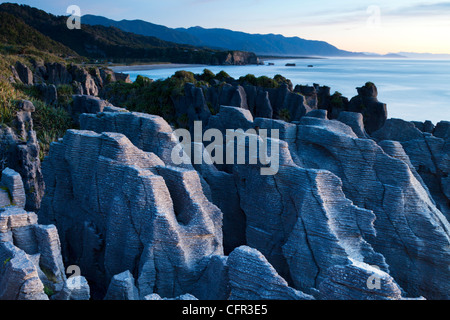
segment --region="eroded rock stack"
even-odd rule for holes
[[[57,224],[67,261],[81,266],[82,272],[110,299],[145,299],[174,298],[187,294],[199,299],[399,299],[410,298],[449,299],[450,227],[423,175],[418,173],[414,154],[389,135],[373,134],[380,142],[369,139],[361,113],[344,112],[335,120],[328,120],[326,110],[310,112],[293,123],[266,118],[253,118],[251,111],[240,107],[221,107],[218,114],[209,118],[205,129],[214,128],[224,132],[228,129],[278,129],[280,140],[269,138],[269,144],[279,143],[279,170],[276,175],[261,176],[261,165],[174,164],[171,154],[178,141],[171,128],[162,118],[106,106],[101,113],[83,114],[80,119],[81,131],[69,130],[64,139],[52,145],[51,152],[44,165],[47,190],[40,215],[44,222]],[[436,134],[446,137],[445,124],[440,124]],[[445,165],[449,151],[438,149]],[[430,138],[419,131],[418,139]],[[240,148],[249,149],[246,141]],[[447,186],[444,175],[441,184]]]
[[[424,129],[424,123],[422,126],[399,119],[390,119],[386,122],[385,126],[373,134],[374,138],[382,143],[387,140],[399,143],[411,162],[412,165],[419,174],[424,186],[431,195],[437,207],[450,221],[450,185],[449,181],[450,167],[450,122],[444,121],[437,124],[436,128],[429,126],[429,132],[419,130],[419,128]]]
[[[196,86],[190,83],[185,84],[184,94],[177,97],[172,97],[175,109],[174,120],[180,127],[187,127],[192,130],[194,121],[202,121],[204,125],[207,125],[209,118],[220,111],[221,106],[227,106],[238,107],[249,111],[254,118],[266,118],[279,119],[289,122],[297,122],[311,111],[320,110],[326,111],[330,119],[344,119],[346,113],[359,113],[362,119],[353,119],[354,123],[364,122],[364,131],[357,134],[362,137],[366,132],[370,134],[383,127],[388,116],[386,105],[378,101],[378,92],[376,86],[372,83],[368,83],[357,89],[358,95],[350,100],[337,92],[332,95],[329,87],[317,85],[309,86],[297,86],[293,88],[292,83],[286,79],[276,87],[266,87],[245,82],[239,82],[231,78],[221,83],[216,79],[211,80],[210,85],[204,85]]]

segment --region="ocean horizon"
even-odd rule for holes
[[[272,77],[279,74],[291,80],[294,85],[311,85],[315,83],[331,87],[331,93],[338,91],[350,99],[357,95],[356,88],[361,86],[370,81],[377,85],[379,96],[379,101],[388,104],[388,118],[398,118],[410,121],[425,121],[429,120],[435,123],[443,120],[450,121],[450,60],[425,60],[394,58],[396,59],[378,58],[371,59],[363,58],[327,58],[323,59],[273,59],[265,60],[265,65],[227,66],[181,66],[158,68],[158,66],[152,66],[151,70],[136,70],[132,68],[121,67],[121,72],[128,73],[133,82],[139,74],[155,80],[171,77],[176,71],[183,70],[201,74],[205,68],[217,73],[223,70],[235,79],[248,74]],[[286,64],[294,64],[297,66],[286,66]]]

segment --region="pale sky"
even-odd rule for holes
[[[9,1],[33,6],[58,15],[66,14],[66,10],[69,5],[79,5],[83,14],[95,14],[116,20],[129,19],[139,19],[171,27],[182,27],[201,26],[207,28],[224,28],[252,33],[273,33],[288,36],[298,36],[305,39],[326,41],[344,50],[375,53],[406,52],[450,53],[450,1],[383,0],[379,1],[321,0],[285,0],[281,1],[265,0],[133,0],[122,1],[101,0],[27,0],[23,1]]]

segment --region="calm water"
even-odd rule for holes
[[[401,118],[409,121],[416,120],[421,121],[430,120],[436,123],[441,120],[450,120],[450,60],[421,60],[399,59],[332,59],[275,60],[267,61],[265,66],[212,66],[207,68],[215,73],[224,70],[235,79],[250,73],[256,76],[266,75],[272,77],[278,73],[291,80],[295,84],[311,85],[315,83],[331,87],[332,92],[337,91],[350,98],[356,95],[356,87],[361,86],[368,81],[374,82],[378,88],[380,101],[387,104],[390,118]],[[156,80],[166,78],[174,74],[178,69],[163,69],[125,72],[130,74],[133,80],[140,74]],[[181,68],[196,73],[201,73],[205,67]],[[296,67],[285,67],[286,63],[296,63]],[[268,66],[267,62],[273,62],[275,66]],[[313,68],[307,67],[314,64]]]

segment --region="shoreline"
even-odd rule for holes
[[[120,73],[125,71],[128,72],[140,71],[149,70],[168,69],[175,68],[185,68],[202,67],[206,67],[209,65],[197,64],[178,64],[165,63],[161,64],[153,64],[141,65],[117,66],[113,66],[107,67],[110,69],[115,72],[116,72]]]

